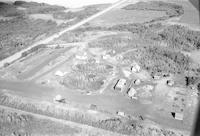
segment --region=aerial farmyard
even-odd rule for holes
[[[125,135],[144,136],[189,136],[193,130],[198,104],[200,89],[200,31],[198,10],[187,0],[122,0],[115,3],[89,5],[77,8],[71,8],[43,3],[19,1],[11,2],[0,2],[0,135],[5,136],[119,136]]]

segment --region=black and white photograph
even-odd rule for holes
[[[200,136],[200,39],[200,0],[194,0],[0,0],[0,136]]]

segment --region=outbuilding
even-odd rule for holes
[[[158,75],[154,75],[153,78],[154,80],[158,80],[162,77]]]
[[[126,83],[126,79],[121,78],[123,79],[119,79],[115,85],[114,88],[116,90],[123,91],[124,86],[125,88]]]
[[[137,96],[136,98],[137,91],[133,88],[132,87],[127,91],[129,92],[127,92],[129,97],[133,99],[137,99]]]
[[[125,113],[121,111],[118,111],[115,113],[119,116],[125,117]]]
[[[58,102],[65,103],[65,99],[60,95],[56,95],[54,99],[53,98],[54,102]]]
[[[58,71],[55,72],[55,76],[59,76],[62,77],[66,74],[62,72],[58,70]]]
[[[167,82],[166,82],[168,86],[173,86],[175,84],[173,80],[167,80]]]
[[[139,65],[137,63],[133,63],[131,66],[131,71],[134,73],[140,72],[140,68],[141,69]]]
[[[140,79],[136,79],[135,81],[134,79],[134,84],[137,85],[138,85],[142,82],[141,81]]]
[[[121,61],[119,60],[123,60],[123,56],[121,55],[116,55],[115,59],[116,57],[116,60]]]
[[[183,113],[173,112],[171,112],[172,116],[177,120],[183,120],[184,116]]]
[[[82,60],[86,60],[88,57],[87,52],[77,52],[76,55],[76,59]]]
[[[145,85],[144,87],[143,85],[143,90],[148,91],[152,91],[154,88],[154,86],[150,85]]]

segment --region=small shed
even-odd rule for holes
[[[97,105],[93,104],[90,104],[90,109],[93,110],[97,110]]]
[[[130,77],[131,73],[129,70],[123,70],[124,76],[128,78]]]
[[[184,114],[182,113],[175,112],[171,112],[172,116],[177,120],[183,120],[184,116]]]
[[[134,84],[137,85],[138,85],[142,82],[141,81],[140,79],[136,79],[135,81],[134,79]]]
[[[103,55],[102,58],[102,59],[106,60],[106,59],[110,58],[110,55],[106,54],[107,55]]]
[[[76,57],[76,59],[85,60],[88,58],[87,53],[85,52],[77,52]]]
[[[134,73],[140,72],[140,68],[141,69],[139,65],[137,63],[133,63],[131,66],[131,71]]]
[[[154,75],[153,78],[153,79],[158,80],[162,77],[158,75]]]
[[[132,87],[127,91],[129,92],[127,92],[129,97],[133,99],[137,99],[137,96],[136,98],[137,91],[133,88]]]
[[[166,82],[168,86],[172,86],[176,83],[172,80],[167,80],[167,82]]]
[[[66,74],[62,72],[58,70],[59,71],[56,71],[54,75],[57,76],[58,76],[62,77]]]
[[[115,59],[116,57],[116,60],[123,60],[123,56],[121,55],[116,55]]]
[[[65,103],[65,99],[60,95],[56,95],[54,99],[52,100],[55,102],[60,102]]]
[[[146,85],[142,87],[144,89],[142,90],[148,91],[152,91],[154,88],[154,86],[150,85]]]
[[[119,116],[125,117],[125,113],[121,111],[118,111],[115,113]]]

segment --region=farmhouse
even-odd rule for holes
[[[116,90],[123,91],[124,86],[125,88],[126,83],[126,79],[121,78],[123,79],[119,79],[115,85],[114,88]]]

